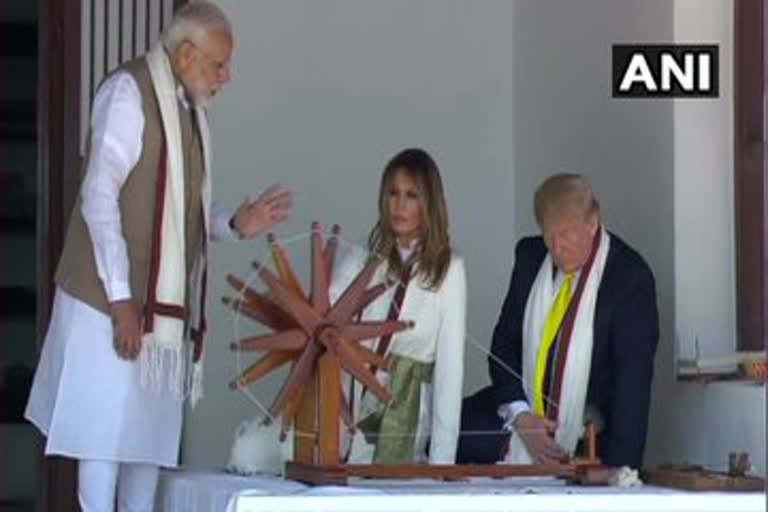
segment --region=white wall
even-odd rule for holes
[[[611,97],[611,44],[641,41],[667,41],[672,37],[672,3],[667,0],[648,1],[582,0],[571,2],[544,0],[534,2],[516,1],[513,30],[515,91],[515,201],[518,236],[537,232],[533,216],[533,192],[543,179],[554,172],[568,170],[585,174],[591,181],[599,199],[607,226],[640,251],[652,267],[658,282],[660,308],[663,313],[662,324],[671,322],[673,266],[672,197],[673,175],[673,112],[670,102],[654,100],[616,100]]]
[[[486,346],[511,274],[513,241],[536,230],[532,215],[532,192],[549,173],[566,168],[589,175],[600,198],[607,225],[642,253],[654,270],[662,320],[646,463],[686,461],[721,465],[729,449],[750,449],[759,469],[765,470],[765,388],[718,384],[707,387],[677,383],[672,374],[676,331],[684,343],[696,334],[714,351],[733,348],[731,88],[732,0],[670,0],[475,1],[471,9],[461,0],[323,1],[274,0],[252,3],[221,0],[238,30],[235,80],[217,101],[213,119],[217,196],[237,199],[246,192],[278,180],[295,187],[298,203],[293,219],[280,230],[285,236],[305,231],[311,219],[342,223],[348,238],[362,240],[375,217],[375,196],[381,169],[389,156],[406,145],[424,145],[442,166],[449,197],[453,236],[468,265],[469,291],[468,330]],[[612,43],[702,40],[721,43],[721,92],[719,100],[613,100],[609,88]],[[185,430],[184,462],[218,464],[226,461],[234,425],[257,412],[250,400],[226,390],[225,384],[235,372],[235,357],[224,349],[232,336],[232,321],[215,302],[208,355],[206,398],[190,417]],[[213,296],[225,294],[224,273],[248,274],[248,263],[264,245],[244,244],[214,249]],[[485,357],[471,344],[467,349],[467,392],[487,381]],[[269,404],[280,376],[253,389]]]
[[[441,167],[447,191],[453,241],[469,263],[469,332],[487,345],[506,285],[514,236],[512,126],[512,3],[505,0],[481,0],[468,5],[461,0],[324,1],[274,0],[255,2],[224,0],[218,3],[231,15],[237,33],[234,80],[216,101],[212,122],[216,170],[215,194],[238,202],[244,194],[279,180],[295,189],[297,206],[292,219],[278,231],[285,236],[305,232],[314,218],[326,224],[340,223],[348,240],[363,240],[375,220],[379,178],[387,160],[402,148],[419,144],[432,153]],[[256,413],[256,407],[246,398],[228,390],[225,383],[236,373],[235,356],[226,349],[233,336],[231,319],[217,300],[228,291],[224,281],[226,271],[248,276],[250,260],[265,247],[261,242],[216,247],[213,252],[211,322],[206,369],[206,398],[188,418],[182,455],[186,463],[220,464],[226,461],[235,425]],[[467,346],[467,389],[477,388],[487,377],[484,355],[475,347]],[[252,389],[269,406],[280,378],[273,378]],[[304,261],[307,245],[295,244],[295,259]]]
[[[675,39],[680,42],[696,41],[713,42],[720,45],[720,94],[717,100],[695,101],[676,100],[674,105],[675,143],[675,329],[681,358],[694,356],[696,338],[702,355],[717,355],[734,352],[736,335],[733,209],[733,0],[675,0]],[[693,384],[674,381],[673,354],[667,349],[659,353],[660,373],[656,388],[657,395],[665,398],[655,402],[649,456],[651,461],[674,460],[724,466],[729,451],[745,450],[751,453],[755,467],[764,472],[766,467],[766,404],[765,387],[739,383]]]
[[[676,316],[676,325],[681,357],[695,356],[695,341],[697,337],[702,356],[734,352],[736,336],[734,234],[733,137],[733,0],[677,0],[675,4],[675,37],[677,41],[711,41],[720,45],[720,94],[718,99],[699,101],[676,100],[674,105],[675,117],[675,200]]]

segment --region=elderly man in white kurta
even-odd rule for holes
[[[84,181],[72,217],[56,276],[56,290],[51,320],[25,415],[47,436],[46,453],[78,458],[79,502],[84,511],[124,510],[152,510],[159,467],[177,465],[184,398],[198,399],[201,395],[207,248],[209,240],[253,238],[288,216],[292,201],[291,192],[273,185],[255,200],[245,200],[233,214],[211,204],[210,147],[205,108],[230,77],[229,66],[233,44],[231,25],[218,6],[198,1],[180,9],[160,42],[147,54],[121,66],[100,84],[93,105]]]

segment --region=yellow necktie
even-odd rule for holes
[[[534,379],[534,411],[543,417],[545,409],[543,385],[547,367],[548,354],[557,334],[563,319],[567,311],[572,295],[572,284],[574,273],[568,273],[555,298],[550,311],[543,331],[542,338],[537,357],[537,361]]]

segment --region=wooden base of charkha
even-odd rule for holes
[[[607,477],[613,470],[597,463],[585,461],[576,461],[568,464],[539,464],[521,465],[499,464],[492,465],[472,464],[440,465],[416,464],[356,464],[323,465],[288,462],[285,467],[285,478],[313,485],[346,485],[349,477],[385,479],[407,479],[428,478],[449,481],[459,481],[474,477],[496,478],[546,476],[561,478],[583,485],[607,485]]]

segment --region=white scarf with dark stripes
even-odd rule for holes
[[[206,260],[205,250],[197,259],[190,275],[186,267],[185,250],[185,211],[184,162],[176,82],[167,53],[161,44],[157,43],[146,56],[154,90],[158,101],[165,136],[167,169],[165,197],[155,199],[164,202],[160,242],[160,254],[158,278],[155,290],[157,301],[185,308],[186,276],[191,275],[190,303],[192,310],[189,319],[189,325],[198,326],[200,321],[198,308],[202,291],[202,275]],[[142,351],[140,357],[142,384],[151,389],[167,388],[179,397],[189,396],[193,406],[202,395],[202,357],[189,368],[191,350],[185,350],[184,340],[187,336],[184,319],[154,313],[154,329],[144,335]],[[210,137],[204,108],[196,106],[196,117],[202,142],[204,159],[204,171],[202,191],[205,237],[210,231],[211,180],[210,175]]]

